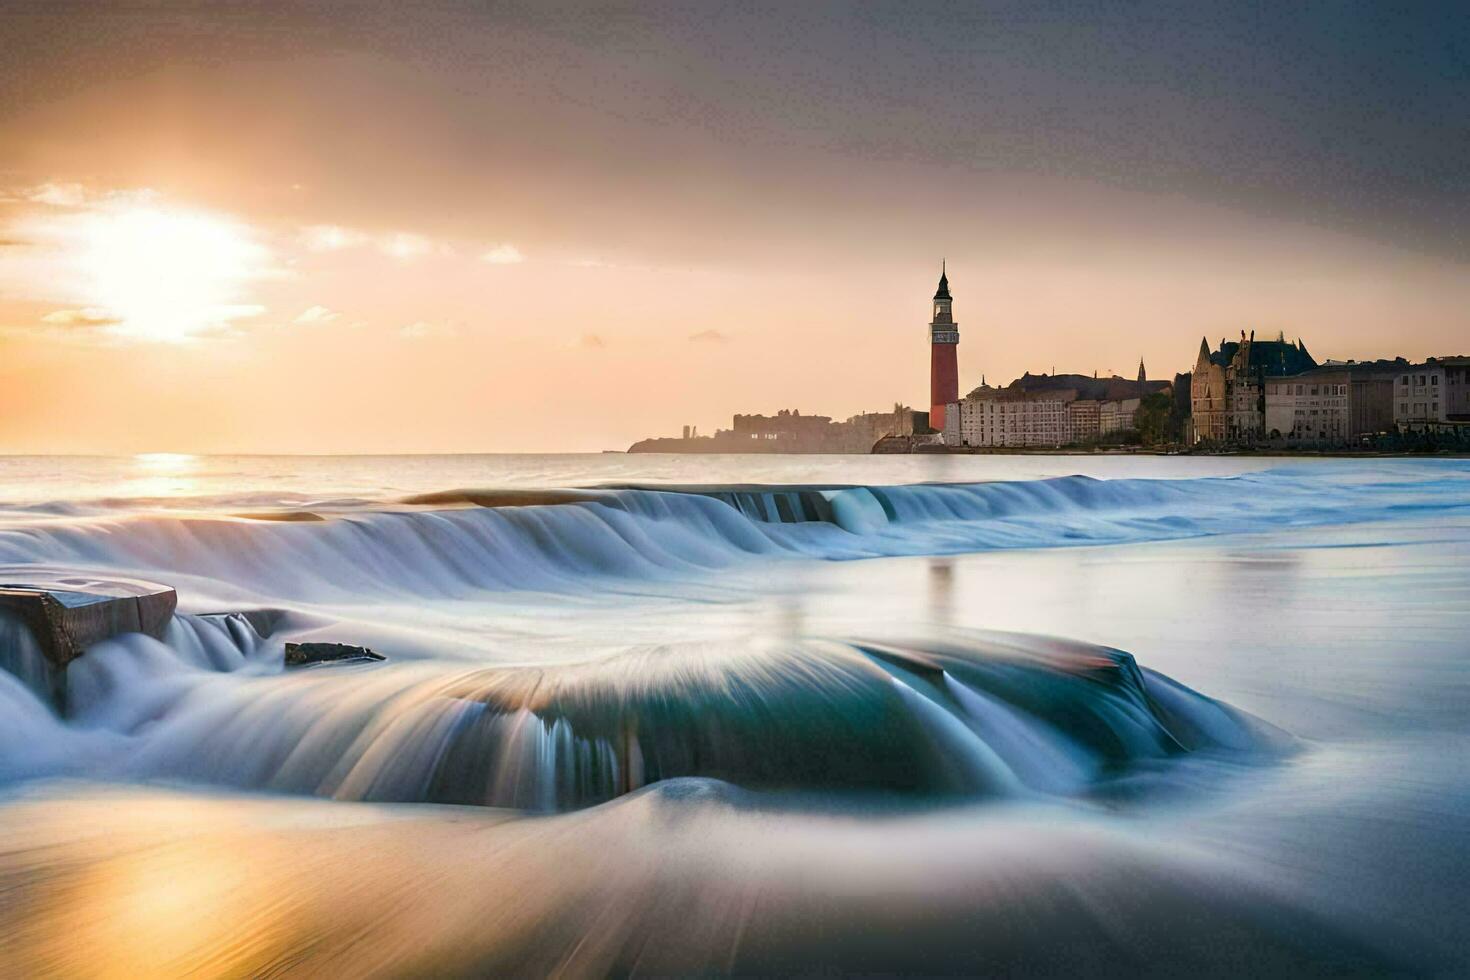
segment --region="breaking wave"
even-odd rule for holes
[[[75,772],[192,781],[350,799],[470,803],[552,810],[587,806],[672,777],[708,777],[747,787],[971,798],[1029,794],[1092,796],[1183,757],[1249,755],[1281,749],[1280,733],[1146,669],[1119,651],[986,637],[894,647],[847,640],[796,639],[730,646],[689,641],[643,646],[600,641],[586,630],[550,663],[535,643],[500,642],[491,662],[473,652],[487,594],[552,593],[563,612],[590,594],[653,581],[681,589],[731,565],[783,559],[841,559],[1158,539],[1280,525],[1369,520],[1403,511],[1465,508],[1465,469],[1440,470],[1444,493],[1416,481],[1408,498],[1396,480],[1321,481],[1308,472],[1270,472],[1226,479],[1101,481],[1082,477],[972,485],[620,488],[551,492],[452,491],[373,510],[322,508],[314,520],[260,520],[206,513],[37,516],[0,526],[0,565],[138,574],[178,586],[186,613],[226,599],[232,615],[177,615],[161,641],[134,634],[96,644],[66,670],[64,721],[48,708],[35,648],[1,622],[0,699],[14,722],[0,738],[0,776]],[[348,617],[405,639],[386,666],[282,673],[282,643]],[[439,656],[463,635],[471,661]],[[450,626],[413,634],[425,615]]]
[[[1423,511],[1465,509],[1467,469],[1445,468],[1438,483],[1414,483],[1412,497],[1394,480],[1345,485],[1304,472],[1276,471],[1229,478],[1186,480],[1099,480],[1082,477],[986,484],[853,487],[618,489],[507,495],[475,490],[431,495],[395,509],[288,511],[245,518],[214,515],[96,515],[23,521],[0,527],[0,564],[35,564],[209,578],[264,597],[339,602],[372,600],[383,596],[464,597],[481,590],[575,592],[613,580],[679,580],[746,561],[797,557],[832,560],[1127,542],[1402,516],[1405,507]]]
[[[141,780],[167,779],[354,800],[472,804],[550,811],[581,808],[669,779],[705,776],[750,789],[857,792],[939,800],[1093,795],[1187,757],[1260,761],[1289,749],[1290,739],[1271,726],[1143,668],[1122,651],[1017,636],[983,635],[912,645],[813,640],[732,645],[663,645],[578,664],[467,669],[433,662],[281,673],[280,648],[242,616],[177,616],[163,642],[136,634],[97,644],[70,667],[67,719],[57,718],[26,690],[0,676],[0,693],[15,724],[0,739],[0,772],[89,774]]]

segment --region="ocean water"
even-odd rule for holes
[[[69,667],[58,707],[25,629],[0,619],[0,966],[7,975],[922,973],[1061,975],[1455,974],[1470,971],[1463,935],[1470,891],[1470,462],[1432,459],[1301,460],[1126,457],[688,457],[604,456],[0,458],[0,582],[39,575],[142,578],[176,587],[181,606],[162,639],[132,634],[97,643]],[[387,661],[285,669],[282,648],[293,639],[366,644]]]

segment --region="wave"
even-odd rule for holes
[[[578,592],[616,580],[679,581],[746,561],[798,557],[832,560],[1128,542],[1470,510],[1463,472],[1447,469],[1440,481],[1337,483],[1305,471],[1276,471],[1239,477],[1187,480],[1097,480],[1081,476],[1005,483],[881,487],[625,488],[556,492],[453,491],[414,499],[420,505],[333,514],[318,507],[297,520],[147,514],[21,522],[0,528],[0,563],[53,566],[211,579],[262,597],[293,601],[358,602],[389,596],[464,597],[481,590]]]
[[[474,804],[548,811],[583,808],[671,778],[709,777],[750,789],[895,794],[928,799],[1091,795],[1156,766],[1197,755],[1246,761],[1285,752],[1291,741],[1273,727],[1146,669],[1122,651],[1027,637],[990,635],[908,645],[826,640],[740,645],[664,645],[579,664],[465,670],[436,662],[281,674],[281,648],[242,616],[177,616],[163,642],[136,634],[97,644],[69,668],[69,718],[56,718],[14,686],[0,688],[21,724],[0,737],[0,773],[89,772],[127,779],[167,779],[353,800]]]
[[[556,495],[459,491],[417,499],[433,506],[350,512],[315,520],[259,520],[149,514],[27,523],[0,527],[0,563],[66,567],[205,577],[266,597],[304,601],[359,601],[392,595],[456,598],[482,591],[581,591],[597,579],[676,580],[756,558],[856,558],[1126,542],[1397,517],[1429,511],[1470,510],[1465,480],[1452,471],[1440,486],[1386,482],[1346,486],[1314,473],[1272,472],[1226,479],[1140,480],[1055,479],[969,485],[847,486],[770,488],[601,489]]]

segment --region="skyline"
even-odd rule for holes
[[[598,451],[691,424],[711,432],[735,413],[794,407],[839,417],[926,397],[928,302],[941,256],[947,260],[963,334],[959,388],[1034,371],[1129,374],[1140,357],[1160,376],[1187,369],[1199,342],[1248,330],[1308,337],[1320,358],[1460,354],[1469,306],[1470,131],[1454,123],[1470,100],[1470,17],[1449,4],[1388,15],[1364,4],[1307,10],[1029,10],[1024,5],[814,8],[761,13],[671,6],[632,11],[370,5],[354,17],[255,5],[224,13],[184,4],[121,18],[83,7],[19,8],[0,15],[7,52],[0,83],[0,452],[205,452]]]

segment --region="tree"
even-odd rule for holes
[[[1176,437],[1172,418],[1173,400],[1169,394],[1157,392],[1142,398],[1135,417],[1135,427],[1139,434],[1144,445],[1153,445],[1173,441]]]

